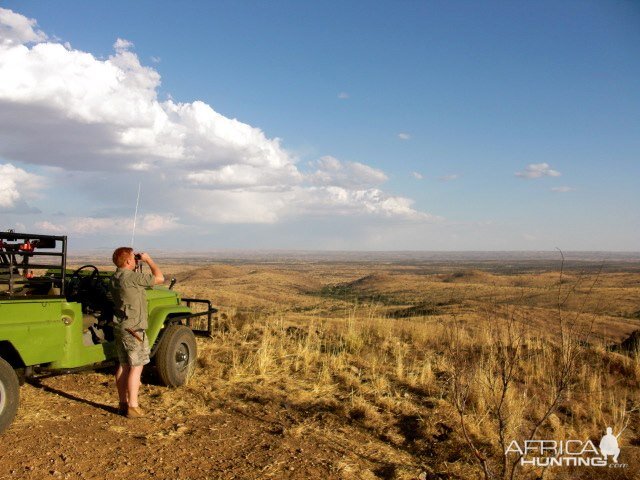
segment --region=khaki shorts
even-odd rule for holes
[[[115,328],[115,342],[118,359],[120,364],[134,366],[142,366],[150,363],[150,350],[148,342],[148,338],[144,330],[134,330],[143,341],[141,342],[130,333],[125,330],[119,328]]]

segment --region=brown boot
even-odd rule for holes
[[[127,418],[140,418],[146,416],[140,407],[134,407],[128,406],[127,414]]]
[[[127,415],[128,409],[128,403],[126,402],[119,402],[118,409],[118,415],[125,416]]]

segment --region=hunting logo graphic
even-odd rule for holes
[[[548,467],[561,466],[583,466],[617,468],[628,468],[627,464],[617,462],[621,451],[618,440],[622,432],[614,436],[612,427],[607,427],[605,435],[601,439],[597,448],[591,440],[582,440],[572,439],[559,441],[546,439],[528,440],[521,442],[514,440],[509,444],[505,451],[505,455],[516,455],[520,456],[519,462],[523,466]]]
[[[613,463],[617,464],[620,451],[618,444],[618,437],[621,435],[615,436],[612,433],[612,428],[607,426],[606,433],[602,438],[599,446],[601,452],[606,462],[608,456],[611,455],[613,458]]]

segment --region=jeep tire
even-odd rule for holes
[[[12,366],[0,357],[0,433],[7,429],[14,419],[19,405],[19,382],[18,377]]]
[[[168,325],[163,331],[155,358],[156,367],[161,382],[165,385],[171,387],[178,387],[184,385],[189,379],[194,371],[197,357],[197,349],[195,336],[191,329],[183,325]]]

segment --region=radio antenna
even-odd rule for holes
[[[134,215],[133,224],[131,243],[131,247],[132,249],[134,245],[135,233],[136,225],[138,209],[140,197],[141,187],[141,182],[139,182],[137,196],[135,211]]]

